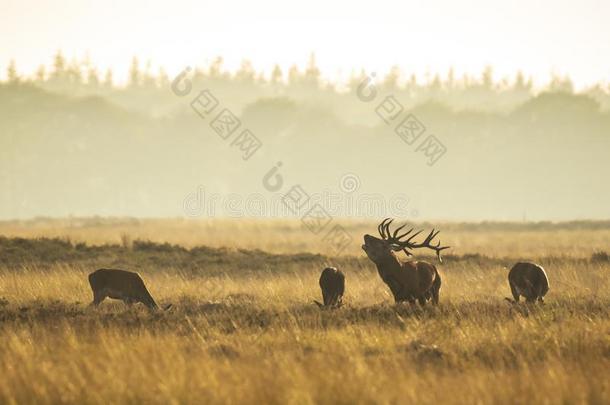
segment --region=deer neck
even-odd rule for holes
[[[377,268],[380,275],[389,274],[399,272],[402,266],[401,263],[393,252],[389,252],[391,253],[380,260],[376,264]]]

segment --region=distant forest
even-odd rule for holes
[[[568,76],[553,75],[545,85],[534,86],[531,78],[519,71],[512,77],[495,78],[492,66],[486,67],[477,77],[466,74],[458,78],[452,69],[444,74],[431,72],[423,77],[405,74],[399,66],[393,66],[385,76],[377,77],[377,85],[382,91],[393,94],[410,106],[433,102],[440,103],[454,110],[497,111],[507,112],[538,94],[545,92],[575,94],[574,85]],[[68,61],[59,50],[54,56],[52,66],[40,65],[35,74],[28,77],[19,73],[17,64],[13,59],[7,67],[5,85],[32,85],[48,91],[75,96],[103,96],[123,106],[155,113],[165,112],[161,100],[172,80],[162,67],[153,72],[150,61],[142,63],[134,56],[129,70],[127,83],[119,86],[115,83],[114,72],[110,69],[102,72],[87,59],[81,60],[73,59]],[[223,68],[223,57],[218,57],[208,66],[195,68],[192,76],[195,84],[207,84],[221,93],[230,87],[239,87],[240,96],[246,96],[250,99],[285,96],[297,100],[323,95],[327,98],[346,96],[355,93],[359,84],[366,80],[368,74],[364,70],[354,71],[348,83],[334,83],[322,79],[313,53],[307,66],[300,68],[294,64],[286,73],[276,64],[270,74],[255,71],[250,61],[244,60],[238,70],[233,73]],[[600,83],[577,92],[597,102],[602,110],[610,110],[610,83]],[[154,95],[157,99],[150,100],[146,105],[132,104],[133,99]]]
[[[421,78],[406,75],[397,67],[375,81],[378,97],[371,103],[358,96],[358,88],[369,77],[360,70],[346,84],[323,81],[313,55],[307,67],[293,67],[286,72],[276,66],[269,76],[259,73],[246,61],[235,73],[224,69],[222,57],[202,68],[194,68],[188,75],[193,91],[183,98],[172,92],[172,80],[162,70],[156,72],[133,58],[127,84],[115,85],[112,71],[101,72],[88,61],[68,61],[58,52],[51,67],[41,66],[34,78],[21,75],[15,62],[8,65],[7,78],[0,86],[0,219],[75,215],[184,216],[183,199],[201,186],[208,193],[249,195],[255,193],[268,197],[260,179],[280,160],[287,187],[298,183],[311,193],[337,189],[343,174],[352,173],[359,178],[358,194],[407,195],[421,219],[504,220],[610,219],[610,191],[607,177],[610,172],[610,89],[606,83],[575,92],[569,77],[555,77],[544,87],[533,86],[532,80],[517,72],[513,78],[496,79],[490,67],[477,76],[454,77],[452,73]],[[191,107],[191,101],[206,88],[262,141],[263,147],[247,162],[209,128],[209,119],[202,119]],[[418,148],[396,135],[396,123],[408,114],[413,114],[425,128],[425,136],[434,135],[446,147],[446,153],[432,166]],[[380,102],[392,95],[404,111],[389,125],[379,115]]]

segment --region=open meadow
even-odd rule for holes
[[[0,223],[0,405],[167,405],[198,404],[259,405],[610,405],[610,23],[610,1],[374,1],[246,1],[142,0],[116,1],[0,0]]]
[[[280,403],[284,404],[335,403],[610,403],[610,260],[608,256],[609,222],[542,224],[491,223],[475,224],[440,224],[442,242],[455,247],[437,264],[443,281],[439,306],[394,305],[390,292],[360,248],[363,233],[376,233],[375,222],[344,222],[354,241],[339,255],[333,255],[326,243],[293,221],[192,221],[172,220],[74,219],[1,222],[0,232],[0,403]],[[92,298],[86,275],[100,267],[138,271],[159,305],[174,304],[169,311],[150,312],[139,304],[129,308],[119,301],[106,300],[99,308],[87,307]],[[539,263],[546,269],[551,286],[544,305],[512,305],[503,299],[510,296],[506,269],[521,259]],[[328,264],[340,268],[346,275],[345,307],[321,311],[312,301],[320,298],[319,273]]]

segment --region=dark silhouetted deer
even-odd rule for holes
[[[403,302],[415,303],[416,299],[423,306],[430,298],[434,304],[438,304],[441,284],[441,278],[435,266],[425,261],[411,261],[401,262],[394,252],[402,251],[408,256],[412,256],[411,249],[428,248],[436,252],[438,259],[442,262],[440,251],[450,248],[447,246],[442,247],[439,242],[435,245],[430,244],[440,231],[432,230],[422,243],[415,243],[414,238],[422,232],[421,230],[412,234],[413,228],[401,235],[397,235],[405,225],[399,227],[392,234],[389,228],[393,221],[386,217],[377,228],[382,239],[368,234],[365,235],[363,248],[370,260],[374,262],[381,278],[389,287],[394,297],[396,303]]]
[[[142,279],[137,273],[122,270],[110,269],[99,269],[89,275],[88,279],[94,296],[91,305],[97,306],[106,298],[118,299],[129,305],[139,302],[143,304],[152,310],[158,309],[158,306],[148,291]],[[168,310],[171,304],[163,309]]]
[[[523,262],[519,262],[513,266],[509,273],[508,278],[510,287],[514,300],[506,298],[508,301],[518,303],[521,296],[525,297],[526,302],[534,302],[538,301],[543,302],[543,298],[549,290],[549,282],[545,270],[540,266],[533,263]]]
[[[319,284],[322,291],[323,303],[317,301],[313,301],[320,307],[331,308],[336,308],[342,306],[342,299],[345,288],[345,276],[341,271],[333,267],[327,267],[322,272],[319,280]]]

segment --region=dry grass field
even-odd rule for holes
[[[276,403],[287,404],[334,403],[471,403],[610,404],[610,260],[607,256],[610,224],[603,222],[559,224],[441,224],[443,242],[455,246],[439,267],[443,280],[440,306],[394,305],[388,290],[360,249],[362,234],[376,230],[373,221],[344,223],[355,240],[343,254],[335,258],[322,240],[289,221],[218,221],[75,219],[0,223],[0,361],[0,403]],[[150,312],[138,305],[128,309],[123,303],[108,300],[96,309],[87,307],[92,298],[86,274],[103,266],[139,271],[157,302],[174,306],[168,311]],[[543,306],[512,305],[502,299],[510,295],[506,268],[524,258],[544,265],[552,287]],[[346,273],[346,306],[337,310],[321,311],[311,301],[321,298],[317,278],[324,265],[335,265]]]
[[[323,235],[315,235],[304,228],[299,220],[213,219],[149,219],[143,220],[131,218],[72,218],[68,219],[41,219],[25,221],[0,221],[0,235],[28,238],[47,237],[69,238],[73,243],[84,242],[91,244],[121,244],[138,239],[162,243],[178,244],[188,248],[200,245],[249,249],[258,249],[274,253],[285,253],[306,252],[328,254],[334,252],[323,239]],[[608,249],[610,238],[610,221],[576,221],[568,223],[530,223],[526,224],[512,223],[422,223],[414,225],[427,229],[437,227],[442,230],[439,238],[452,246],[451,254],[479,254],[492,257],[508,256],[529,258],[543,256],[561,256],[588,257],[595,252]],[[362,257],[361,242],[364,233],[376,233],[377,221],[363,220],[338,221],[354,239],[342,254]]]

